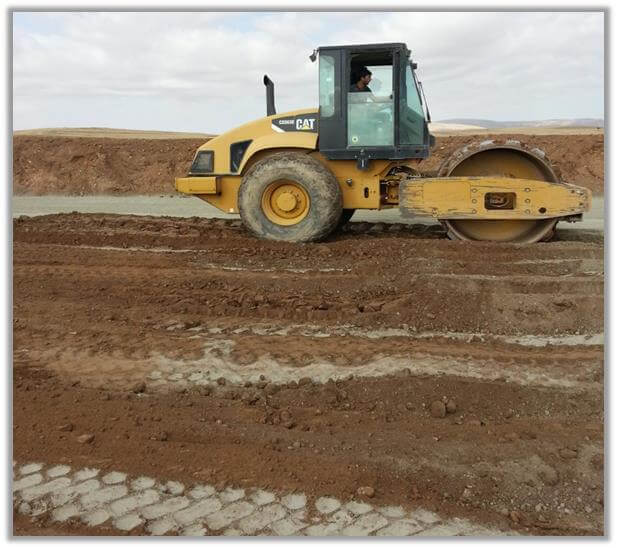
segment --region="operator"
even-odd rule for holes
[[[372,93],[368,85],[372,78],[372,72],[367,69],[366,67],[362,67],[358,72],[356,77],[357,81],[350,86],[350,92],[367,92]]]
[[[366,67],[362,67],[357,73],[356,78],[355,76],[356,82],[351,85],[350,89],[350,93],[365,92],[370,95],[362,96],[357,95],[352,98],[350,97],[351,102],[367,102],[369,101],[377,103],[389,102],[392,98],[392,94],[388,97],[376,97],[372,92],[368,85],[372,78],[372,72]]]

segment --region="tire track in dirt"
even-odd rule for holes
[[[313,496],[335,496],[348,501],[362,485],[375,488],[375,504],[387,506],[412,501],[443,514],[540,534],[588,534],[603,530],[602,452],[603,442],[603,240],[568,230],[571,239],[536,245],[462,244],[415,225],[397,231],[362,222],[323,244],[293,245],[255,240],[230,221],[71,214],[17,219],[13,223],[14,451],[20,463],[35,460],[85,466],[116,466],[134,474],[165,474],[190,484],[195,481],[302,491]],[[95,434],[93,443],[80,444],[75,439],[85,433]]]

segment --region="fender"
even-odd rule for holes
[[[318,137],[317,117],[318,109],[303,109],[265,117],[245,124],[233,130],[224,133],[203,144],[197,151],[214,151],[214,157],[213,172],[208,176],[241,176],[250,160],[256,154],[267,149],[279,149],[300,148],[309,151],[316,150]],[[230,148],[232,144],[250,141],[236,170],[232,169],[230,158]]]

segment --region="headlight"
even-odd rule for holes
[[[191,166],[190,170],[190,174],[207,174],[213,172],[214,160],[214,151],[198,151]]]

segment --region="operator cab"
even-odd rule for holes
[[[367,169],[370,159],[403,159],[428,157],[432,138],[428,130],[427,120],[415,72],[416,64],[411,61],[410,52],[402,42],[352,46],[332,46],[319,48],[319,151],[330,160],[343,159],[357,159],[358,169]],[[369,92],[358,92],[354,86],[362,68],[367,68],[372,74]]]

